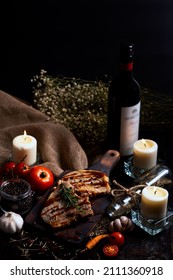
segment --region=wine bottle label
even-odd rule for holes
[[[120,154],[123,156],[128,156],[133,154],[133,147],[134,143],[138,140],[139,132],[140,109],[141,103],[141,102],[140,102],[134,106],[128,107],[122,107],[121,110],[121,116],[120,143]]]

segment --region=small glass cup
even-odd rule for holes
[[[166,217],[165,217],[161,219],[156,221],[154,220],[149,219],[145,219],[141,214],[139,209],[132,209],[131,212],[132,220],[134,224],[135,224],[145,231],[149,234],[151,235],[155,235],[159,233],[165,229],[168,229],[173,223],[173,212],[167,212]]]
[[[2,183],[0,189],[0,206],[2,210],[2,211],[6,212],[7,211],[12,211],[22,215],[26,214],[31,208],[32,206],[33,200],[33,196],[34,192],[31,189],[31,188],[30,184],[26,181],[22,179],[18,178],[13,178],[8,180],[7,180]]]

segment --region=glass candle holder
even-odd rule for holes
[[[144,218],[141,214],[139,209],[132,209],[131,211],[131,215],[133,223],[140,227],[140,228],[146,232],[151,235],[155,235],[170,227],[173,223],[173,212],[170,212],[168,211],[165,217],[156,221],[157,220],[148,219]]]
[[[146,172],[145,172],[140,176],[134,179],[133,184],[144,184],[148,186],[155,185],[161,186],[162,185],[167,185],[172,184],[172,173],[169,167],[165,165],[162,161],[160,161],[150,170]]]
[[[167,185],[172,183],[172,173],[169,167],[165,165],[163,161],[162,160],[158,160],[157,164],[151,169],[147,171],[142,169],[137,168],[133,166],[133,161],[132,156],[128,161],[124,162],[124,168],[125,174],[132,178],[133,178],[133,185],[142,184],[148,185],[152,185],[156,183],[160,185],[167,184]],[[164,177],[164,181],[163,179]]]

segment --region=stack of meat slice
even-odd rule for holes
[[[104,173],[100,171],[92,170],[77,170],[79,171],[74,171],[67,174],[60,180],[57,183],[54,187],[46,202],[44,207],[41,212],[41,216],[44,222],[48,224],[53,228],[57,229],[65,227],[85,217],[90,216],[94,214],[92,208],[90,198],[110,193],[111,189],[109,183],[109,177]],[[76,205],[68,204],[62,195],[62,187],[69,188],[71,193],[76,200]]]

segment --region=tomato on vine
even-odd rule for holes
[[[30,166],[23,161],[18,163],[17,163],[14,168],[13,170],[14,176],[20,177],[21,178],[25,178],[30,170],[31,168]]]
[[[13,161],[7,161],[3,163],[2,168],[2,172],[5,176],[10,175],[11,175],[12,177],[14,168],[16,165],[17,164]]]
[[[109,236],[109,241],[113,244],[117,245],[119,247],[123,246],[125,241],[124,235],[120,232],[112,232]]]

